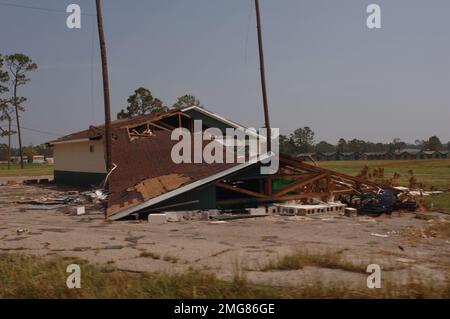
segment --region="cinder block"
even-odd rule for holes
[[[265,215],[266,213],[266,208],[264,207],[260,207],[256,208],[253,208],[249,209],[250,215]]]
[[[350,217],[357,217],[357,209],[353,208],[346,208],[345,211],[345,216]]]
[[[77,207],[76,210],[76,212],[78,216],[83,215],[86,213],[85,208],[84,206],[80,206],[82,207]]]
[[[202,211],[200,214],[200,220],[207,221],[209,221],[210,217],[210,213],[207,211]]]
[[[150,214],[148,217],[148,222],[152,224],[159,225],[166,224],[167,222],[167,218],[166,214]]]

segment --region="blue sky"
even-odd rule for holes
[[[316,141],[325,140],[335,143],[341,137],[387,142],[397,137],[409,142],[438,134],[444,143],[450,140],[450,25],[449,21],[450,2],[446,0],[370,0],[261,0],[270,110],[272,124],[286,134],[299,127],[310,126],[316,133]],[[126,98],[139,86],[147,87],[168,105],[173,104],[178,96],[188,93],[196,95],[208,109],[248,126],[259,127],[264,123],[260,90],[255,21],[251,0],[104,0],[105,24],[110,72],[112,108],[114,114],[126,105]],[[66,26],[66,6],[71,3],[80,4],[83,13],[95,14],[94,0],[1,0],[0,5],[0,54],[22,52],[30,56],[41,68],[31,76],[32,81],[20,90],[29,99],[22,119],[24,127],[49,132],[53,135],[24,130],[24,143],[40,143],[103,121],[103,107],[99,50],[94,16],[83,15],[81,30],[69,30]],[[366,6],[375,2],[382,7],[382,30],[369,30],[366,26]],[[54,10],[59,12],[10,7],[5,2]]]

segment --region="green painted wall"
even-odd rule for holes
[[[66,171],[62,171],[54,170],[54,180],[56,184],[69,185],[74,186],[89,187],[93,185],[100,185],[103,181],[107,174],[99,173],[75,172]]]
[[[225,135],[227,128],[231,128],[231,126],[227,125],[226,124],[221,122],[195,110],[191,110],[184,112],[193,118],[195,120],[202,120],[203,124],[207,125],[207,126],[216,128],[220,129]]]
[[[170,211],[198,210],[205,209],[216,209],[216,189],[215,185],[209,185],[204,187],[192,190],[179,195],[157,204],[150,209],[158,210],[158,208],[162,208],[165,210]],[[196,203],[184,204],[193,201],[197,201]],[[166,206],[173,206],[171,207],[164,208]],[[179,206],[176,204],[180,204]]]

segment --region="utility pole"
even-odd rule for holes
[[[267,150],[269,154],[271,151],[271,130],[269,114],[267,92],[266,87],[265,68],[263,46],[262,31],[261,24],[260,9],[259,0],[255,0],[256,15],[257,23],[257,28],[259,49],[260,71],[261,77],[261,81],[263,101],[265,121],[265,127],[267,130]]]
[[[259,0],[255,0],[255,4],[257,25],[259,52],[260,67],[261,81],[262,92],[264,111],[265,123],[265,127],[267,130],[267,153],[271,155],[272,147],[272,136],[268,106],[268,102],[266,85],[265,70],[264,55],[263,46],[262,31],[261,24],[260,9]],[[265,179],[265,191],[268,196],[271,197],[273,193],[272,179],[270,175]]]
[[[111,120],[110,104],[109,85],[109,81],[107,59],[105,40],[104,34],[103,21],[102,7],[101,0],[96,0],[96,4],[97,18],[100,46],[102,66],[103,83],[104,97],[105,119],[105,132],[104,136],[105,144],[105,156],[106,168],[108,174],[112,167],[112,143]],[[107,185],[104,186],[108,187]]]
[[[16,117],[17,131],[18,131],[19,149],[20,159],[21,169],[24,169],[23,155],[22,144],[21,132],[20,125],[20,120],[17,93],[18,80],[18,76],[17,72],[15,73],[14,74],[14,104]]]

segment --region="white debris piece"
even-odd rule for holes
[[[148,217],[148,222],[152,224],[160,225],[162,224],[166,224],[168,220],[167,219],[167,215],[165,214],[150,214]]]
[[[404,263],[415,263],[416,261],[412,259],[402,258],[397,258],[396,261]]]
[[[412,196],[429,196],[434,195],[441,194],[444,192],[440,191],[425,191],[421,189],[413,190],[410,189],[406,187],[398,186],[393,188],[408,194]]]
[[[18,235],[28,232],[28,230],[23,228],[18,228],[16,231],[17,235]]]
[[[260,207],[256,208],[251,208],[249,209],[250,215],[265,215],[266,213],[266,208],[264,207]]]
[[[376,233],[371,233],[372,236],[384,238],[389,238],[389,235],[380,234]]]
[[[83,206],[79,207],[77,207],[76,210],[77,216],[83,215],[86,214],[85,207]]]

